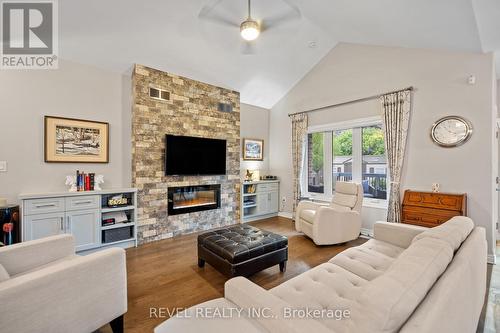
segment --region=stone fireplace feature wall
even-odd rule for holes
[[[240,100],[238,92],[229,90],[157,70],[136,64],[133,75],[132,145],[132,185],[138,188],[138,237],[140,244],[183,234],[238,223],[240,219]],[[164,164],[165,150],[165,134],[201,137],[227,140],[226,175],[222,176],[165,176]],[[168,216],[168,187],[175,186],[206,185],[207,184],[221,184],[221,205],[220,209]],[[170,92],[170,101],[153,100],[149,95],[150,86]],[[227,103],[233,105],[233,112],[228,113],[218,111],[218,103]]]

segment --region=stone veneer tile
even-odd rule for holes
[[[168,237],[239,223],[240,216],[240,101],[238,92],[214,86],[140,65],[136,65],[133,76],[132,145],[132,183],[138,190],[138,237],[140,243],[163,239]],[[223,139],[227,140],[227,174],[223,176],[184,176],[178,177],[164,176],[164,162],[165,134],[183,135]],[[202,185],[200,184],[221,184],[221,209],[171,216],[167,215],[168,198],[167,191],[170,186]],[[148,94],[150,86],[170,91],[171,101],[162,101],[151,99]],[[218,102],[229,103],[233,106],[233,113],[224,113],[217,110]]]

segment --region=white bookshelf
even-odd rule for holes
[[[261,219],[277,216],[279,209],[279,180],[269,180],[267,181],[261,181],[243,182],[241,188],[241,200],[242,222],[244,223]]]

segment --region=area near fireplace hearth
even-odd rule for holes
[[[201,230],[238,223],[240,218],[240,97],[238,92],[222,88],[139,65],[135,65],[133,77],[132,143],[132,185],[138,188],[138,242],[143,243]],[[165,138],[166,134],[226,140],[226,174],[213,176],[165,176]],[[157,97],[149,95],[151,88],[164,92]],[[172,201],[169,214],[169,188]],[[214,187],[218,190],[211,193],[212,197],[207,196]],[[233,108],[228,113],[228,105]],[[211,203],[203,206],[202,202]],[[221,108],[220,103],[227,107]]]

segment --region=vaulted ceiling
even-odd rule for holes
[[[339,42],[420,48],[431,48],[478,52],[496,52],[497,67],[500,71],[500,0],[253,0],[252,17],[270,22],[288,15],[294,7],[300,9],[300,16],[293,16],[264,31],[252,45],[251,54],[242,42],[237,25],[246,18],[246,0],[84,0],[59,0],[60,57],[66,59],[124,73],[137,63],[240,91],[242,102],[268,108],[277,102],[324,56]],[[199,15],[210,8],[210,20]],[[227,24],[220,24],[214,17],[223,19]]]

